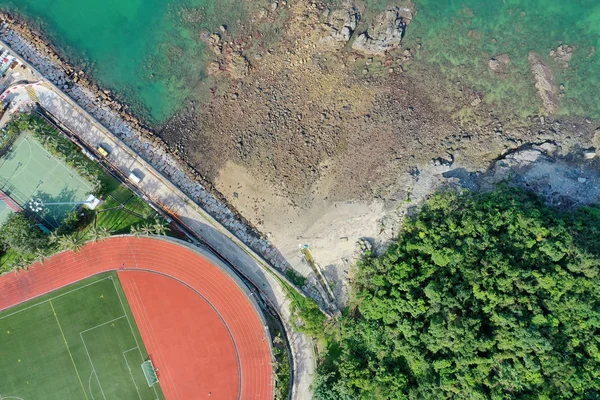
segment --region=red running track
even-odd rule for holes
[[[20,303],[99,273],[117,270],[147,349],[159,371],[160,384],[167,400],[224,399],[273,399],[273,382],[270,344],[262,321],[253,305],[237,284],[221,269],[199,254],[186,247],[167,240],[152,238],[119,237],[100,242],[87,244],[79,253],[63,252],[25,271],[0,277],[0,311]]]

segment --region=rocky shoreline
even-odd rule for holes
[[[6,43],[25,60],[30,63],[47,79],[61,89],[97,120],[165,176],[220,223],[278,270],[285,272],[291,267],[281,254],[266,238],[238,213],[232,209],[222,195],[207,181],[185,161],[175,155],[168,145],[128,111],[128,107],[114,99],[109,91],[103,90],[87,76],[85,72],[77,69],[59,56],[57,52],[43,36],[23,20],[5,13],[0,13],[0,39]],[[319,297],[315,292],[312,297]]]

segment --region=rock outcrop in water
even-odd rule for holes
[[[574,49],[568,45],[561,45],[556,48],[550,51],[550,55],[561,67],[565,69],[569,67],[569,63],[572,57]]]
[[[554,74],[551,68],[547,66],[541,56],[534,52],[529,52],[528,59],[530,65],[530,69],[535,81],[535,87],[547,113],[552,114],[557,112],[559,105],[559,90],[556,83]]]
[[[494,72],[499,75],[508,73],[509,67],[511,60],[509,54],[501,54],[492,58],[488,61],[488,65],[490,69]]]
[[[382,55],[389,51],[399,47],[407,26],[412,19],[412,11],[408,8],[404,7],[402,8],[396,8],[388,10],[376,16],[367,30],[358,36],[352,45],[352,49],[358,52],[369,55]]]

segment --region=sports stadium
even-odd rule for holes
[[[163,238],[122,236],[87,244],[78,252],[62,252],[26,270],[0,276],[0,374],[3,383],[0,389],[0,399],[23,400],[41,399],[52,400],[76,399],[91,400],[121,399],[125,400],[272,399],[274,389],[271,345],[268,328],[252,295],[230,270],[211,255],[182,241]]]

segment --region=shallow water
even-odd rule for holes
[[[600,84],[600,55],[593,53],[592,48],[600,50],[600,0],[414,0],[418,11],[405,38],[406,46],[414,46],[418,37],[423,45],[415,58],[439,69],[448,78],[467,83],[485,95],[485,101],[502,106],[506,111],[522,116],[540,112],[541,104],[536,97],[527,61],[528,51],[535,51],[541,54],[555,70],[558,83],[565,86],[560,113],[600,118],[600,96],[595,95]],[[222,24],[235,27],[235,21],[247,15],[247,6],[258,1],[226,0],[0,0],[0,6],[8,6],[40,22],[55,43],[76,63],[85,60],[100,85],[114,90],[153,122],[164,121],[180,108],[205,77],[206,48],[198,39],[199,31],[204,28],[214,31]],[[562,43],[575,47],[569,69],[563,69],[551,59],[548,52]],[[507,52],[512,60],[509,74],[498,78],[487,66],[489,57]],[[383,9],[389,4],[386,0],[365,0],[372,11]]]
[[[45,32],[71,60],[80,65],[83,59],[101,85],[114,90],[126,99],[138,112],[142,112],[154,122],[162,122],[174,113],[204,77],[205,46],[197,39],[202,28],[215,30],[222,24],[229,24],[239,18],[243,18],[244,9],[240,4],[242,0],[150,0],[0,0],[0,5],[18,12],[40,24]]]
[[[541,103],[536,99],[527,59],[528,51],[534,51],[542,55],[556,73],[557,83],[565,87],[559,113],[600,118],[600,98],[597,94],[600,83],[600,29],[600,0],[416,0],[418,12],[407,33],[407,45],[421,37],[422,47],[416,59],[436,65],[447,77],[469,83],[485,95],[485,101],[509,104],[509,109],[519,115],[530,115],[540,111]],[[487,66],[490,57],[507,52],[511,58],[511,68],[508,76],[498,77]],[[549,55],[549,50],[565,43],[575,48],[568,69],[561,68]]]

